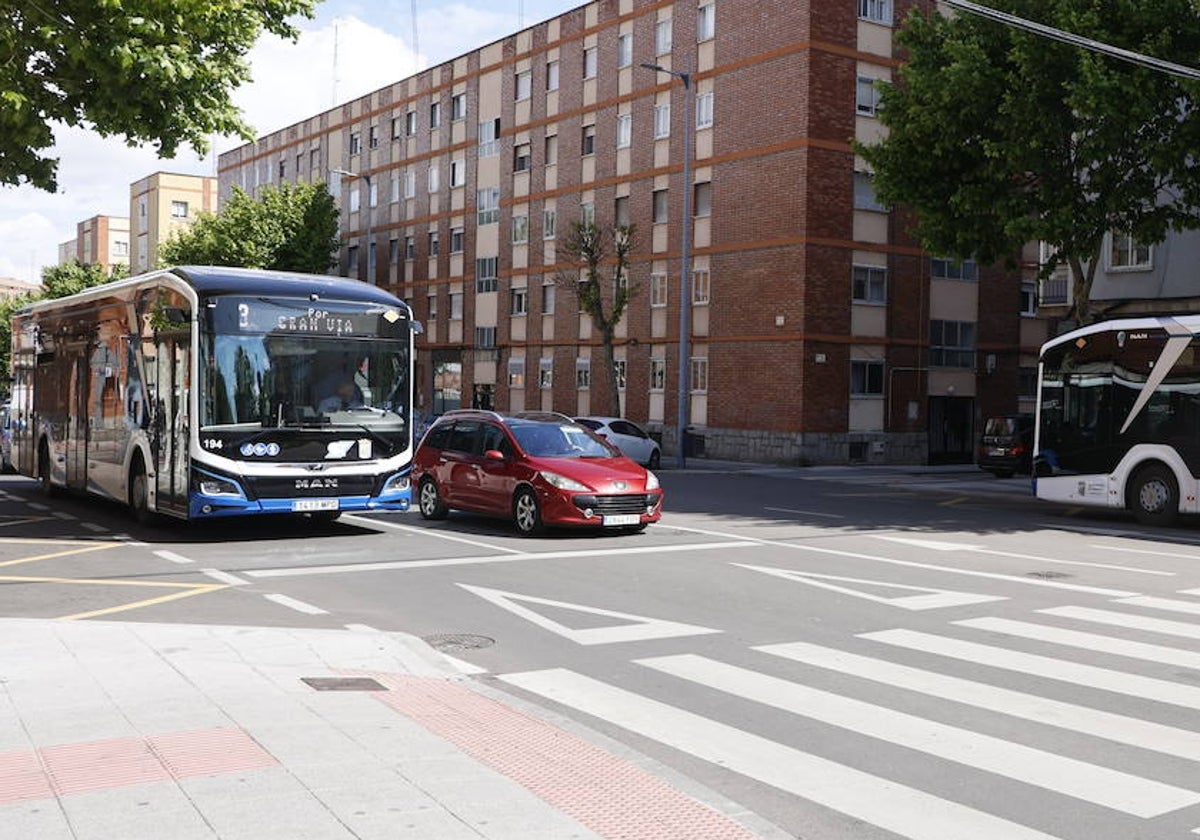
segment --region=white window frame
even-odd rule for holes
[[[693,271],[692,284],[692,303],[695,305],[709,305],[711,298],[711,274],[709,269],[705,268],[698,268]]]
[[[619,149],[632,147],[632,114],[627,113],[617,115],[616,140],[616,147]]]
[[[556,237],[556,209],[543,209],[543,240],[554,240]]]
[[[171,203],[171,217],[175,219],[186,219],[189,217],[190,207],[188,201],[174,200]]]
[[[451,122],[465,119],[467,115],[467,101],[465,92],[463,93],[455,94],[451,96]]]
[[[888,208],[879,202],[876,196],[873,185],[873,176],[870,172],[857,171],[853,172],[853,209],[871,212],[888,212]]]
[[[714,123],[714,94],[710,91],[697,94],[695,106],[696,108],[696,126],[697,130],[701,130],[711,128]]]
[[[1033,281],[1022,281],[1020,285],[1019,297],[1019,315],[1022,317],[1036,317],[1037,313],[1037,283]]]
[[[450,164],[450,184],[451,188],[461,187],[465,186],[466,180],[466,168],[464,159],[453,159]]]
[[[1107,264],[1108,270],[1116,272],[1127,272],[1148,271],[1153,269],[1153,245],[1141,243],[1130,233],[1122,231],[1110,231],[1107,237]],[[1122,253],[1129,255],[1126,262],[1117,261],[1119,247]],[[1140,253],[1144,251],[1146,258],[1140,259]]]
[[[650,358],[650,374],[648,391],[653,392],[661,392],[665,391],[667,377],[666,360],[663,358]]]
[[[510,315],[515,316],[525,316],[528,312],[528,289],[525,287],[514,287],[510,289]]]
[[[352,187],[349,193],[348,208],[348,212],[353,213],[359,212],[361,203],[361,193],[357,186]]]
[[[514,86],[515,90],[515,101],[521,101],[531,99],[532,87],[532,72],[527,70],[525,71],[520,71],[515,74]]]
[[[591,383],[591,359],[587,357],[577,357],[575,364],[575,382],[577,390],[589,390]]]
[[[715,4],[711,3],[707,3],[698,7],[697,12],[697,42],[703,42],[715,38]]]
[[[854,264],[852,268],[852,301],[859,304],[880,305],[887,305],[887,268],[880,266]],[[879,288],[879,297],[872,296],[875,288]],[[861,283],[862,293],[858,290]]]
[[[856,398],[882,398],[885,394],[885,361],[877,359],[851,359],[850,384],[850,396]],[[862,388],[856,387],[855,368],[862,370]],[[872,388],[871,373],[874,369],[878,371],[877,384],[877,390]]]
[[[499,218],[500,191],[498,187],[489,187],[477,191],[477,225],[481,226],[498,222]]]
[[[627,388],[628,368],[628,364],[626,359],[614,359],[614,372],[618,391],[623,391]]]
[[[550,315],[554,314],[556,305],[556,284],[551,280],[543,283],[542,288],[542,315]]]
[[[560,82],[560,65],[558,60],[553,60],[546,63],[546,88],[547,92],[559,90]]]
[[[585,202],[580,204],[580,224],[586,226],[595,224],[595,212],[594,203],[589,202]]]
[[[438,319],[438,296],[436,292],[427,293],[427,320],[434,321]]]
[[[598,48],[594,46],[592,47],[585,47],[583,51],[583,74],[582,78],[585,80],[597,78],[598,72]]]
[[[892,0],[859,0],[859,10],[858,15],[860,19],[890,27],[894,25],[894,18]]]
[[[427,182],[428,192],[432,194],[438,192],[440,185],[440,168],[436,165],[431,165],[427,173]]]
[[[527,244],[529,240],[529,222],[528,215],[513,215],[511,218],[511,244]]]
[[[949,257],[932,257],[931,261],[930,272],[931,279],[938,280],[947,280],[967,282],[977,282],[979,278],[978,266],[975,260],[970,258],[959,261]]]
[[[707,393],[708,389],[708,382],[709,366],[707,357],[698,357],[690,357],[689,372],[689,387],[690,393],[697,394]]]
[[[672,17],[657,21],[655,28],[655,46],[656,56],[663,56],[671,53],[673,44],[673,21]]]
[[[666,139],[670,137],[671,129],[671,107],[669,101],[668,103],[656,104],[654,107],[654,139]]]
[[[450,307],[449,320],[455,320],[459,321],[463,320],[463,306],[464,296],[462,292],[451,292],[449,295]]]
[[[881,93],[877,85],[880,80],[869,76],[859,75],[856,79],[856,113],[861,116],[875,117],[878,113]]]
[[[539,360],[539,373],[538,384],[540,389],[553,389],[553,359],[549,357],[541,357]]]
[[[410,166],[405,172],[404,198],[409,199],[413,199],[416,195],[416,170]]]
[[[478,157],[482,158],[494,156],[499,153],[500,141],[500,122],[499,117],[481,122],[478,127]]]
[[[616,46],[617,58],[617,68],[623,68],[631,66],[633,61],[633,38],[632,33],[622,33],[617,36]]]
[[[475,287],[477,293],[497,292],[499,284],[499,257],[477,257],[475,263]]]
[[[507,364],[507,377],[508,387],[513,388],[525,388],[525,360],[523,357],[517,358],[509,357]]]
[[[459,254],[463,253],[465,246],[465,228],[461,227],[451,228],[450,235],[450,254]]]
[[[655,272],[650,275],[650,283],[649,300],[651,308],[659,308],[667,306],[669,285],[668,275],[664,272]]]

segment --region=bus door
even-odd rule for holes
[[[188,505],[189,447],[190,336],[187,332],[157,335],[155,359],[148,372],[153,379],[151,392],[154,399],[154,448],[156,460],[155,475],[158,510],[185,513]]]
[[[90,370],[86,353],[87,347],[71,347],[70,354],[70,370],[66,443],[66,471],[65,482],[67,487],[76,490],[86,490],[88,475],[87,471],[88,441],[90,428],[88,399],[90,380]]]

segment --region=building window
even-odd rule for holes
[[[450,320],[463,320],[463,294],[459,292],[449,294],[450,306]]]
[[[466,181],[465,174],[465,161],[461,159],[456,160],[452,160],[450,166],[450,185],[452,188],[464,186]]]
[[[553,359],[544,357],[539,359],[539,376],[538,383],[540,389],[549,389],[553,387]]]
[[[378,130],[378,126],[373,125],[368,128],[368,142],[369,148],[373,149],[378,148],[379,143]]]
[[[528,292],[526,288],[513,288],[510,292],[510,314],[514,316],[523,316],[527,314],[528,308]]]
[[[360,134],[356,132],[350,134],[349,143],[349,151],[350,155],[355,155],[360,153],[361,149],[361,145]]]
[[[398,174],[392,174],[390,181],[390,203],[397,203],[400,198],[400,179]]]
[[[439,190],[440,184],[440,168],[433,164],[428,171],[428,193],[435,193]]]
[[[405,135],[411,137],[417,133],[417,115],[416,111],[411,110],[405,113]]]
[[[355,246],[349,246],[347,250],[348,266],[348,271],[353,274],[357,274],[359,263],[359,248],[356,244]]]
[[[281,181],[285,179],[286,175],[286,161],[281,158],[278,165],[278,170],[279,178]]]
[[[315,169],[319,168],[320,162],[320,149],[312,149],[309,154],[309,164],[311,169]]]
[[[429,116],[430,130],[440,127],[440,102],[434,102],[430,104]]]
[[[416,256],[415,237],[411,236],[405,236],[405,260],[413,260]]]
[[[652,358],[650,361],[650,372],[649,391],[664,391],[666,380],[666,360],[659,358]]]
[[[702,182],[694,185],[694,215],[697,217],[707,217],[712,215],[712,186],[710,182]]]
[[[632,65],[633,53],[633,47],[632,34],[626,33],[618,35],[617,42],[617,64],[618,68],[624,68]]]
[[[494,349],[496,345],[496,327],[493,326],[483,327],[476,326],[474,330],[474,345],[476,349]]]
[[[651,307],[664,307],[667,305],[668,283],[667,275],[664,273],[652,273],[650,276],[650,303]]]
[[[511,225],[511,240],[512,244],[526,244],[528,241],[528,215],[513,215]]]
[[[929,365],[935,367],[974,368],[976,325],[972,322],[933,320],[930,323],[930,350]]]
[[[544,157],[546,166],[554,166],[557,162],[557,157],[558,139],[557,135],[550,135],[545,137],[544,146]]]
[[[583,79],[592,79],[596,77],[598,72],[598,51],[596,47],[586,47],[583,52]]]
[[[627,383],[627,368],[628,370],[627,360],[623,359],[614,359],[614,372],[618,390],[625,390]]]
[[[360,211],[361,195],[360,190],[356,188],[352,188],[349,194],[349,212],[354,213]]]
[[[411,167],[405,170],[405,182],[404,195],[406,199],[410,199],[415,198],[416,192],[416,170]]]
[[[515,74],[515,98],[517,101],[526,100],[531,97],[532,79],[531,71],[522,71]]]
[[[614,224],[617,228],[630,226],[631,222],[629,206],[630,202],[628,196],[623,196],[615,199],[614,204],[614,215],[613,213]]]
[[[478,150],[478,156],[482,158],[497,155],[499,151],[500,125],[500,119],[496,118],[479,123]]]
[[[595,125],[586,125],[582,127],[581,140],[581,155],[585,156],[594,154],[595,150]]]
[[[427,234],[428,257],[435,257],[439,255],[440,251],[440,239],[438,231],[432,231]]]
[[[625,114],[618,114],[617,118],[616,141],[617,148],[629,148],[632,144],[632,115],[627,113]]]
[[[123,257],[127,257],[129,254],[129,243],[126,241],[118,241],[113,242],[113,250],[114,256]]]
[[[1024,317],[1035,317],[1037,314],[1037,285],[1033,282],[1022,282],[1020,289],[1020,301],[1019,314]]]
[[[454,121],[465,119],[467,112],[467,102],[465,93],[452,95],[451,100],[451,120]]]
[[[690,376],[689,387],[691,393],[706,393],[708,389],[708,359],[705,357],[694,357],[690,359]]]
[[[437,320],[438,314],[438,297],[436,292],[427,294],[427,319],[431,321]]]
[[[401,124],[401,120],[398,118],[392,118],[390,122],[391,126],[391,138],[394,142],[402,137]]]
[[[655,33],[655,45],[656,55],[661,56],[669,54],[672,49],[672,20],[669,18],[656,22]]]
[[[887,270],[881,267],[865,266],[854,266],[852,270],[852,298],[854,302],[882,304],[887,302],[886,280],[887,276]]]
[[[706,269],[698,269],[693,272],[692,295],[692,303],[699,305],[708,304],[710,300],[710,272]]]
[[[1037,394],[1037,367],[1018,367],[1017,375],[1018,395],[1019,398],[1036,398]]]
[[[450,232],[450,253],[455,254],[464,252],[464,243],[465,233],[464,228],[452,228]]]
[[[595,212],[593,203],[588,202],[580,204],[580,224],[586,227],[595,225]]]
[[[876,80],[870,77],[858,76],[856,84],[856,111],[859,115],[870,116],[875,116],[879,108],[880,94]]]
[[[696,99],[696,127],[698,130],[712,127],[714,120],[713,106],[714,100],[714,94],[711,92],[706,92],[698,95]]]
[[[973,282],[978,280],[978,271],[976,262],[972,259],[957,261],[950,258],[932,258],[931,263],[931,275],[932,279],[960,280]]]
[[[394,237],[389,239],[389,264],[396,265],[399,261],[399,239]]]
[[[586,390],[590,388],[591,372],[590,358],[576,358],[576,387],[580,390]]]
[[[1150,245],[1138,242],[1130,233],[1113,230],[1110,234],[1109,269],[1148,269],[1152,267],[1152,249]]]
[[[487,188],[477,191],[477,225],[492,224],[498,222],[499,212],[500,192],[499,188]]]
[[[858,15],[861,19],[890,26],[893,24],[892,0],[859,0],[859,11]]]
[[[701,42],[715,38],[715,8],[714,4],[710,3],[699,7],[697,11],[697,41]]]
[[[171,201],[171,218],[184,219],[188,218],[189,212],[189,204],[185,201]]]
[[[543,314],[553,314],[555,310],[555,286],[552,280],[543,284],[542,291],[541,309]]]
[[[528,171],[531,167],[531,145],[528,143],[514,145],[514,161],[513,166],[514,172],[521,172]]]
[[[545,209],[543,212],[543,240],[552,240],[556,238],[556,209]]]
[[[671,114],[671,110],[669,102],[654,106],[654,139],[664,139],[670,136]]]
[[[508,371],[508,384],[510,388],[523,388],[525,384],[525,360],[522,358],[510,358],[507,365]]]
[[[668,191],[664,189],[652,191],[652,217],[654,223],[666,223],[668,220],[669,207],[668,200]]]
[[[368,187],[368,203],[371,208],[378,206],[378,183],[373,180]]]
[[[559,87],[559,62],[555,60],[547,62],[546,67],[546,91],[556,91]]]
[[[873,176],[866,172],[855,172],[853,176],[854,209],[881,212],[887,212],[887,208],[877,200],[873,185]]]
[[[880,360],[851,360],[851,380],[850,384],[851,396],[882,396],[884,392],[884,362]]]
[[[476,258],[476,289],[477,293],[497,292],[498,288],[498,257]]]

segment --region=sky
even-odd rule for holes
[[[234,92],[234,100],[257,133],[266,134],[469,51],[582,4],[582,0],[416,0],[416,50],[413,37],[413,0],[326,0],[318,6],[315,19],[295,21],[301,33],[296,44],[265,35],[249,55],[253,81]],[[98,214],[128,216],[129,184],[157,171],[215,175],[216,155],[201,157],[185,147],[175,159],[158,159],[152,146],[129,148],[121,137],[103,139],[85,129],[58,126],[55,131],[59,189],[54,195],[28,187],[0,187],[0,276],[37,283],[43,267],[56,263],[58,244],[74,238],[76,223]],[[216,154],[243,143],[238,138],[218,138],[214,145]],[[338,46],[335,73],[335,29]]]

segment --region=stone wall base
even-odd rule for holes
[[[690,433],[688,457],[801,466],[824,464],[875,464],[914,465],[928,463],[928,442],[926,433],[849,432],[845,433],[789,433],[707,427]],[[665,462],[677,452],[675,427],[671,426],[654,431],[654,437],[660,437]]]

